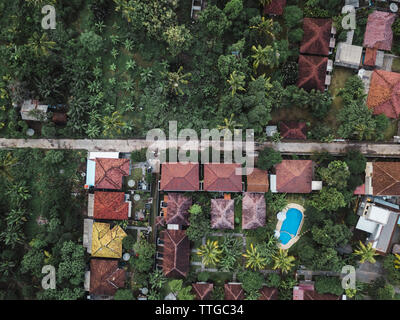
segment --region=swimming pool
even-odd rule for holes
[[[286,217],[282,224],[281,228],[280,229],[280,234],[279,238],[280,242],[284,245],[288,243],[291,239],[297,235],[299,228],[303,218],[303,214],[299,209],[295,208],[289,208],[286,212]]]

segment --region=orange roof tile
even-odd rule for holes
[[[199,191],[199,163],[163,163],[162,166],[160,188],[161,190],[174,191]]]
[[[129,209],[129,203],[125,201],[125,194],[122,192],[105,192],[95,191],[94,196],[94,213],[93,215],[95,219],[116,220],[123,220],[128,219]]]
[[[261,192],[263,193],[268,192],[269,188],[269,184],[268,173],[266,170],[262,170],[257,168],[254,168],[252,173],[247,175],[247,191],[250,192]]]
[[[95,170],[95,188],[100,189],[114,189],[118,190],[122,189],[122,180],[123,176],[128,176],[130,169],[130,159],[119,159],[99,158],[94,159],[96,163]]]
[[[276,188],[278,192],[285,193],[311,193],[312,189],[312,179],[313,171],[312,160],[283,160],[282,162],[276,165]]]
[[[242,192],[242,176],[237,174],[236,173],[236,169],[241,168],[240,164],[209,163],[204,165],[204,191],[213,191],[220,192],[218,191],[231,192]]]

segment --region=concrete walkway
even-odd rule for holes
[[[357,149],[366,156],[375,157],[385,157],[400,158],[400,145],[393,143],[352,142],[348,141],[342,142],[323,143],[307,141],[308,142],[301,141],[297,142],[285,142],[275,143],[269,142],[261,144],[255,143],[256,150],[266,147],[271,147],[279,151],[283,154],[309,155],[318,152],[326,151],[334,155],[345,154],[348,149]],[[144,148],[149,147],[152,142],[138,139],[128,140],[106,140],[98,139],[94,140],[88,139],[10,139],[0,138],[0,148],[10,149],[15,148],[63,149],[69,149],[110,152],[130,152]],[[187,149],[196,150],[205,150],[205,145],[198,145],[198,143],[192,142],[187,145]],[[227,150],[237,149],[242,147],[244,151],[246,146],[244,142],[241,146],[233,148],[228,146]],[[220,150],[224,149],[222,143],[214,149]],[[168,146],[173,146],[178,141],[170,141]]]

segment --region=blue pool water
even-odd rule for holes
[[[286,218],[283,222],[281,227],[279,240],[280,239],[281,244],[287,244],[290,240],[292,237],[296,236],[299,227],[302,220],[303,216],[302,212],[299,210],[294,208],[290,208],[286,213]]]

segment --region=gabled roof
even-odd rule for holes
[[[363,46],[369,48],[376,48],[382,50],[390,51],[392,47],[393,36],[392,25],[396,18],[396,14],[387,12],[379,11],[375,11],[367,17],[368,19],[366,29],[364,36],[364,41]]]
[[[95,219],[116,220],[124,220],[128,219],[129,209],[129,203],[125,201],[125,194],[122,192],[106,192],[94,191],[94,205],[93,216]]]
[[[161,178],[160,189],[170,191],[199,191],[199,163],[164,163],[162,165]]]
[[[264,7],[264,14],[281,15],[283,14],[285,6],[286,6],[286,0],[272,0],[271,3],[265,6]]]
[[[313,89],[323,91],[325,90],[325,83],[328,60],[328,57],[310,56],[300,55],[298,69],[299,69],[298,76],[297,86],[307,91],[311,91]]]
[[[393,196],[400,195],[400,162],[373,162],[372,184],[373,190],[373,195],[388,196],[392,195]]]
[[[225,300],[244,300],[245,297],[243,288],[242,288],[241,284],[237,283],[229,283],[224,285],[225,297],[224,301]]]
[[[312,160],[283,160],[282,162],[276,165],[276,188],[278,192],[285,193],[311,193],[312,189],[312,183],[313,167]]]
[[[257,168],[254,168],[252,173],[247,175],[247,191],[250,192],[261,192],[263,193],[268,192],[269,188],[269,184],[268,173],[266,170],[262,170]]]
[[[211,294],[213,290],[213,283],[193,283],[192,286],[193,291],[196,297],[196,300],[211,300]]]
[[[209,191],[242,192],[242,176],[236,174],[236,169],[242,168],[240,164],[230,164],[210,163],[204,165],[204,190]]]
[[[258,193],[251,193],[245,192],[242,202],[242,229],[253,229],[264,226],[266,219],[266,205],[265,201],[264,194]]]
[[[234,199],[211,199],[211,228],[216,229],[234,229]]]
[[[303,54],[321,55],[328,56],[329,54],[329,44],[331,36],[332,19],[307,18],[303,18],[303,27],[304,33],[300,48],[300,53]]]
[[[161,231],[161,236],[164,240],[163,257],[163,263],[162,263],[164,275],[168,277],[179,278],[186,277],[189,271],[190,257],[190,243],[185,231],[186,230],[170,230],[169,229]]]
[[[278,289],[265,286],[264,286],[259,290],[260,296],[258,300],[278,300]]]
[[[113,296],[116,292],[118,288],[124,287],[126,277],[125,270],[118,268],[118,260],[91,259],[90,264],[90,288],[89,290],[90,294],[101,295],[106,295]]]
[[[181,194],[177,193],[169,193],[168,195],[167,210],[167,214],[165,218],[166,224],[175,224],[187,226],[190,224],[188,218],[189,214],[188,210],[189,210],[192,204],[192,199]]]
[[[307,138],[307,126],[305,122],[289,121],[284,121],[280,122],[280,133],[283,139],[293,139],[306,140]]]
[[[374,114],[385,114],[387,117],[397,119],[400,114],[400,73],[391,72],[383,70],[375,70],[372,75],[367,101],[368,107],[372,109]]]
[[[119,159],[99,158],[94,159],[96,163],[95,170],[95,188],[100,189],[113,189],[118,190],[122,189],[122,180],[123,176],[128,176],[130,169],[130,159]]]
[[[106,223],[95,222],[93,223],[92,242],[92,248],[91,252],[92,256],[96,257],[113,258],[122,258],[122,241],[127,235],[121,227],[117,225],[110,229],[110,224]]]

